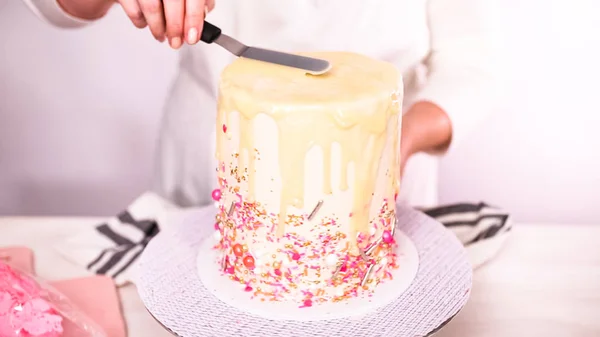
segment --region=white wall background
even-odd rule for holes
[[[176,53],[152,39],[149,32],[134,29],[120,11],[114,10],[102,21],[84,30],[64,31],[47,26],[36,18],[18,0],[0,0],[0,148],[0,214],[39,214],[112,215],[150,186],[156,134],[162,107],[177,61]],[[442,202],[484,200],[510,210],[518,221],[580,222],[600,224],[600,3],[596,0],[504,0],[507,20],[507,41],[510,51],[506,56],[511,65],[506,74],[511,83],[506,100],[487,124],[480,130],[457,153],[443,160],[440,186]]]

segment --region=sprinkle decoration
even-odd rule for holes
[[[252,256],[248,255],[243,259],[243,263],[246,268],[250,269],[254,269],[255,267],[255,260]]]
[[[373,269],[375,266],[375,264],[370,264],[363,278],[360,283],[361,287],[364,287],[373,270]]]
[[[238,257],[242,257],[244,252],[242,245],[238,244],[235,244],[233,247],[233,251],[234,255]]]
[[[308,217],[308,220],[312,220],[316,215],[317,213],[320,209],[323,204],[323,200],[319,200],[315,207],[314,208],[311,212]]]
[[[220,200],[216,218],[215,230],[221,231],[222,239],[215,247],[224,255],[219,267],[223,269],[231,281],[239,284],[255,298],[265,301],[293,301],[304,307],[324,302],[338,302],[359,296],[363,292],[372,292],[375,287],[370,285],[370,278],[376,284],[392,278],[391,270],[397,268],[393,241],[388,244],[384,242],[384,232],[386,238],[395,234],[395,208],[384,200],[381,204],[379,213],[371,219],[370,230],[353,240],[345,224],[340,221],[335,214],[322,214],[323,200],[318,201],[312,210],[304,215],[288,214],[285,225],[289,229],[282,235],[277,234],[278,213],[269,211],[267,205],[254,201],[245,200],[249,173],[247,168],[237,166],[239,153],[233,153],[232,162],[220,162],[219,181],[220,189],[213,191],[213,197]],[[321,214],[319,223],[308,225],[308,221],[317,219],[316,214]],[[354,250],[354,241],[364,248]],[[234,201],[229,205],[224,205],[223,200]]]
[[[382,237],[375,242],[366,252],[366,255],[370,255],[375,249],[377,247],[383,242],[387,244],[390,244],[394,242],[394,236],[397,224],[397,219],[394,215],[394,222],[393,220],[391,231],[386,230],[383,232]],[[361,282],[361,288],[365,285],[371,274],[376,264],[372,262],[369,266]],[[385,258],[381,260],[385,262]],[[362,250],[361,253],[362,255]]]
[[[232,216],[235,209],[235,202],[232,202],[229,209],[227,213],[227,214],[230,218]]]
[[[383,242],[388,244],[393,242],[393,238],[391,232],[386,230],[386,231],[383,232],[382,236],[382,240]]]
[[[382,238],[380,238],[372,245],[366,250],[364,254],[367,254],[365,255],[370,256],[374,251],[381,243],[382,242]]]
[[[222,264],[221,262],[223,272],[226,272],[227,271],[228,263],[228,258],[226,254],[224,254],[222,260]]]
[[[343,263],[340,263],[335,270],[332,277],[333,279],[337,278],[338,275],[341,271],[344,265]]]
[[[214,189],[211,194],[213,200],[215,201],[219,201],[221,198],[222,194],[220,189]]]
[[[370,257],[365,254],[365,252],[360,249],[359,248],[359,253],[361,258],[366,262],[370,262]]]

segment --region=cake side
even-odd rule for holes
[[[309,305],[316,301],[337,301],[357,295],[363,290],[372,291],[379,282],[390,276],[389,269],[395,267],[393,224],[395,217],[395,197],[399,183],[399,145],[401,94],[401,81],[397,71],[392,65],[354,54],[333,52],[309,55],[328,59],[334,65],[329,75],[312,77],[292,69],[243,59],[237,60],[223,72],[219,93],[217,153],[220,189],[212,194],[219,204],[216,228],[219,241],[217,248],[223,250],[222,269],[245,289],[266,300],[293,300]]]

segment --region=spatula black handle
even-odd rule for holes
[[[222,32],[220,28],[204,20],[204,24],[203,29],[201,35],[201,41],[202,41],[208,44],[212,43],[220,36]]]

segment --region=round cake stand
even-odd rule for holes
[[[152,316],[169,331],[178,337],[228,337],[232,336],[255,337],[286,337],[375,336],[400,337],[427,336],[435,332],[452,319],[467,302],[472,282],[472,269],[465,250],[456,237],[439,223],[420,212],[399,204],[397,213],[398,229],[411,239],[419,254],[419,266],[417,274],[407,290],[394,300],[366,315],[355,317],[316,321],[271,320],[242,311],[219,300],[203,285],[198,276],[196,260],[200,244],[215,231],[213,227],[215,211],[213,207],[176,212],[168,215],[160,234],[155,237],[146,248],[139,261],[137,287],[141,299]]]

